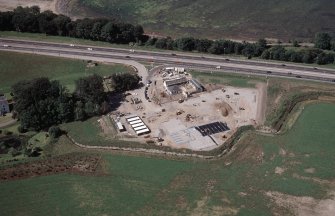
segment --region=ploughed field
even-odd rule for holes
[[[64,215],[187,215],[195,214],[206,215],[222,214],[257,215],[270,215],[276,213],[280,215],[291,215],[299,213],[303,215],[315,215],[321,213],[332,216],[335,203],[334,193],[335,189],[335,150],[334,145],[335,135],[332,131],[335,127],[335,104],[329,103],[307,104],[290,131],[280,135],[262,135],[252,132],[245,134],[232,152],[223,158],[209,161],[192,159],[179,159],[152,157],[140,155],[119,153],[85,151],[84,155],[72,156],[84,150],[77,148],[69,148],[70,142],[64,143],[65,137],[61,138],[62,142],[54,144],[56,149],[70,149],[71,160],[65,165],[61,164],[66,157],[52,157],[46,160],[48,172],[46,172],[40,162],[30,166],[29,172],[25,172],[18,180],[0,180],[0,212],[5,215],[44,215],[50,213]],[[1,174],[7,169],[6,176],[10,177],[11,167],[0,166]],[[30,179],[25,173],[30,173]],[[58,168],[64,166],[64,170]]]
[[[335,14],[335,2],[331,0],[294,0],[296,1],[286,0],[278,1],[270,0],[177,0],[156,1],[152,0],[83,0],[76,1],[72,0],[73,8],[69,10],[76,15],[83,15],[78,12],[78,7],[84,8],[87,14],[103,15],[125,21],[143,25],[147,33],[154,33],[163,35],[176,36],[191,35],[197,37],[211,37],[215,38],[230,37],[237,39],[256,39],[264,37],[284,39],[305,38],[312,38],[316,32],[325,31],[335,32],[335,25],[333,21]]]

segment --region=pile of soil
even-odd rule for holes
[[[226,117],[231,113],[232,109],[230,105],[224,102],[222,102],[214,104],[215,109],[224,117]]]

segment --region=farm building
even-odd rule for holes
[[[3,115],[10,112],[9,105],[7,100],[4,94],[0,93],[0,115]]]

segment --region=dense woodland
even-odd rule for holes
[[[40,8],[38,6],[26,7],[20,7],[20,6],[12,11],[4,12],[0,12],[0,31],[15,31],[19,32],[42,33],[49,35],[67,36],[100,41],[105,41],[113,43],[126,43],[146,40],[147,37],[143,35],[143,30],[142,26],[136,26],[126,23],[121,23],[108,19],[80,19],[73,21],[68,16],[54,14],[52,11],[48,11],[40,12]]]
[[[107,94],[109,93],[104,91],[103,82],[103,77],[96,75],[93,75],[81,78],[76,81],[76,87],[74,93],[69,93],[69,91],[57,81],[51,81],[47,78],[39,78],[27,81],[21,81],[12,86],[12,93],[14,101],[15,101],[14,110],[20,120],[21,125],[19,128],[20,132],[24,132],[28,130],[35,130],[37,131],[49,128],[50,126],[72,121],[83,120],[96,115],[104,114],[110,111],[110,106],[113,101],[107,101]],[[138,87],[140,80],[137,74],[125,74],[121,75],[112,76],[113,83],[118,83],[115,87],[119,93],[128,90]]]
[[[41,12],[38,6],[30,7],[18,7],[12,11],[6,12],[0,12],[0,31],[16,31],[21,32],[44,33],[48,35],[55,35],[72,37],[123,44],[131,43],[135,43],[140,46],[153,46],[160,49],[187,51],[194,51],[219,55],[232,54],[245,56],[249,58],[256,57],[267,59],[285,61],[300,63],[316,63],[321,65],[334,63],[335,55],[335,38],[333,38],[327,33],[321,33],[317,34],[314,40],[315,48],[299,48],[299,43],[294,40],[292,45],[296,47],[295,49],[282,46],[280,44],[272,47],[268,46],[266,40],[262,39],[255,43],[241,42],[237,42],[223,39],[219,40],[199,39],[191,37],[186,37],[174,39],[170,37],[164,38],[150,38],[144,34],[142,26],[136,26],[125,23],[119,23],[109,19],[80,19],[73,21],[69,17],[62,15],[57,15],[50,11]]]

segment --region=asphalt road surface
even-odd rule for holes
[[[284,77],[295,79],[301,79],[325,82],[335,83],[335,70],[282,63],[278,63],[255,61],[244,60],[220,57],[214,57],[209,55],[176,53],[159,52],[113,48],[79,45],[31,41],[0,38],[0,50],[22,52],[65,57],[83,59],[88,59],[105,62],[123,63],[132,65],[139,69],[139,73],[143,78],[144,82],[147,78],[147,71],[136,62],[145,62],[165,65],[170,66],[178,66],[203,71],[210,71],[227,72],[241,74]]]

